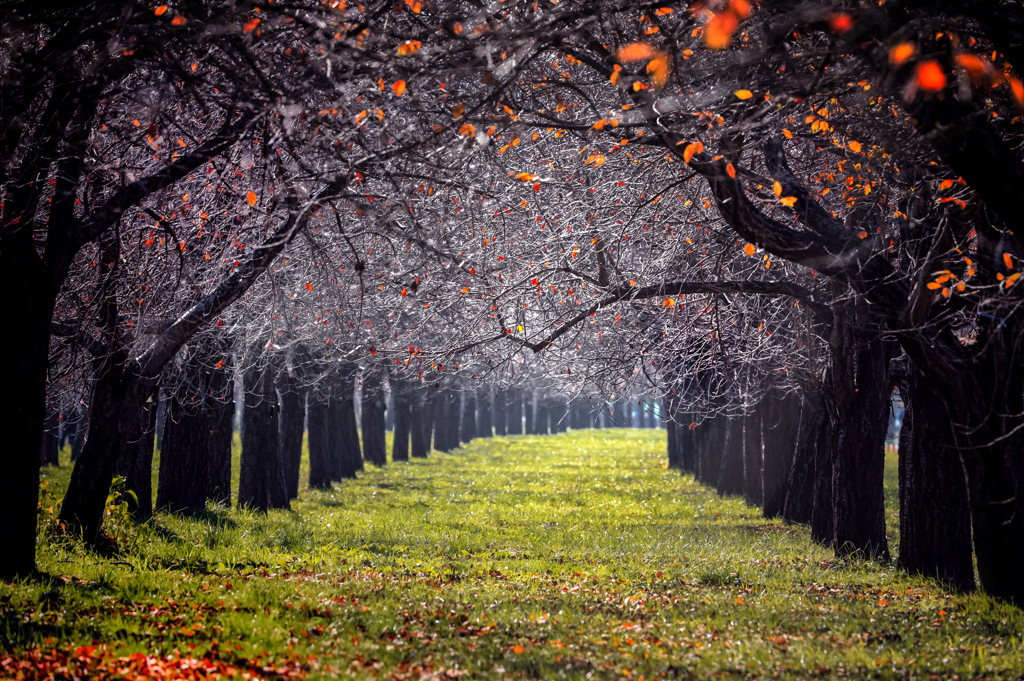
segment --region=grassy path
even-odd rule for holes
[[[224,510],[196,520],[157,515],[158,524],[135,529],[120,524],[122,553],[109,559],[67,540],[47,539],[39,552],[41,569],[60,577],[0,588],[0,678],[87,671],[95,678],[119,673],[201,678],[210,673],[333,678],[340,673],[360,678],[541,677],[545,678],[806,677],[1019,677],[1024,674],[1024,613],[979,595],[951,596],[933,583],[904,576],[890,566],[856,561],[839,562],[811,542],[805,529],[767,521],[737,500],[723,498],[664,468],[664,432],[623,430],[476,441],[452,454],[375,470],[326,492],[306,492],[291,512],[275,512],[266,517]],[[58,494],[67,470],[48,473]]]

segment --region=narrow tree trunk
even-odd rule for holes
[[[39,459],[40,465],[59,465],[60,417],[59,408],[48,400],[46,408],[46,414],[44,422],[44,429]]]
[[[821,422],[816,436],[815,451],[815,474],[811,523],[811,537],[822,545],[831,546],[834,538],[833,508],[832,501],[833,450],[834,442],[830,412],[831,408],[831,370],[827,370],[819,392],[825,408],[825,417]]]
[[[538,425],[535,420],[541,408],[543,397],[537,395],[533,390],[524,391],[524,402],[523,406],[524,412],[524,433],[530,435],[534,435],[538,434]]]
[[[493,436],[493,396],[485,391],[480,393],[478,397],[477,428],[477,437],[489,438]]]
[[[945,405],[932,386],[916,367],[909,366],[900,387],[905,407],[899,445],[900,527],[899,565],[909,572],[936,578],[954,589],[964,591],[974,589],[974,575],[970,517],[964,470],[954,446],[953,432]]]
[[[278,422],[279,408],[270,367],[256,365],[245,372],[244,379],[245,390],[242,433],[242,446],[238,506],[264,512],[273,508],[288,508],[289,504],[278,440],[279,428]]]
[[[828,418],[824,401],[816,385],[804,389],[799,428],[796,441],[796,447],[786,487],[786,493],[782,516],[785,520],[796,523],[809,523],[812,519],[814,503],[814,493],[816,477],[817,445],[822,424]]]
[[[801,399],[799,393],[791,392],[781,395],[774,395],[770,392],[766,398],[765,410],[762,422],[762,465],[761,469],[762,489],[762,509],[764,517],[769,518],[781,516],[785,501],[787,480],[792,464],[800,419]]]
[[[749,506],[760,507],[763,502],[763,481],[762,477],[763,457],[762,428],[762,414],[764,402],[759,400],[743,418],[743,452],[745,472],[744,488],[743,492],[745,501]]]
[[[513,389],[508,391],[507,396],[507,431],[508,435],[519,435],[523,434],[523,414],[522,395],[520,390]]]
[[[379,370],[374,368],[364,372],[362,384],[361,398],[361,429],[363,449],[363,459],[378,466],[383,466],[387,463],[385,439],[385,413],[386,409],[383,380],[383,373]]]
[[[152,485],[152,463],[154,452],[156,413],[159,402],[159,390],[154,389],[152,394],[143,405],[141,420],[141,434],[138,443],[129,443],[122,451],[114,471],[125,478],[125,490],[134,493],[134,498],[129,495],[126,500],[129,510],[134,518],[139,521],[149,518],[153,510]]]
[[[279,377],[280,417],[279,442],[288,498],[293,499],[298,497],[303,437],[306,414],[306,395],[298,380],[287,371],[282,371]]]
[[[448,417],[445,423],[447,430],[446,437],[447,451],[452,451],[460,446],[460,431],[462,414],[461,405],[461,397],[459,393],[451,390],[447,394],[446,412]]]
[[[507,409],[508,397],[505,391],[499,391],[495,393],[493,406],[494,430],[496,436],[505,436],[507,433]]]
[[[431,446],[432,420],[433,416],[432,397],[421,388],[417,387],[413,395],[410,410],[410,426],[411,458],[427,458]]]
[[[392,454],[392,462],[409,461],[410,455],[410,438],[412,427],[412,414],[413,410],[410,398],[410,387],[400,382],[396,379],[391,379],[394,419],[394,430]],[[416,426],[421,427],[422,423]]]
[[[742,494],[744,489],[744,469],[745,465],[744,456],[744,433],[743,428],[744,420],[742,416],[725,418],[723,426],[726,435],[721,444],[722,450],[722,461],[716,489],[720,495],[735,495]]]
[[[467,392],[463,394],[462,405],[462,414],[460,438],[462,443],[468,443],[476,436],[477,430],[477,420],[476,416],[477,404],[475,393],[471,392]]]

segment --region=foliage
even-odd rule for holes
[[[933,582],[906,576],[887,564],[835,559],[830,551],[811,543],[806,529],[767,520],[737,499],[725,498],[665,469],[663,431],[618,430],[479,440],[448,455],[375,469],[326,491],[304,492],[291,511],[264,515],[218,509],[193,519],[158,514],[124,556],[109,558],[45,539],[38,560],[47,577],[0,587],[0,640],[9,653],[0,658],[0,676],[58,677],[87,673],[96,678],[164,673],[184,678],[221,675],[330,678],[346,672],[358,678],[452,678],[466,676],[537,678],[655,678],[727,676],[1016,677],[1024,673],[1024,613],[984,595],[950,595]],[[66,469],[46,468],[44,485],[59,488],[66,484]]]

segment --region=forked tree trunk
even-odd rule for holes
[[[900,532],[899,565],[909,572],[935,578],[956,590],[964,591],[974,589],[974,575],[970,517],[964,470],[955,447],[952,426],[945,405],[932,386],[916,367],[909,366],[900,387],[905,407],[899,443]]]

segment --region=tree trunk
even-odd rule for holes
[[[279,431],[279,442],[288,498],[293,499],[298,497],[303,437],[306,417],[306,394],[296,377],[284,369],[279,377],[280,424]]]
[[[815,474],[811,523],[811,538],[824,545],[831,546],[834,536],[833,509],[832,498],[833,452],[834,440],[830,415],[831,371],[826,369],[825,377],[818,393],[822,400],[826,415],[821,421],[816,437],[815,448]]]
[[[59,408],[47,400],[42,441],[39,460],[40,465],[59,465],[60,417]]]
[[[887,349],[878,331],[866,331],[869,321],[865,312],[853,304],[837,305],[830,341],[833,399],[828,402],[833,433],[832,469],[833,546],[838,555],[857,553],[888,560],[889,552],[885,532],[883,491],[884,445],[888,422],[888,411],[892,387],[887,374]]]
[[[494,430],[496,436],[503,436],[507,435],[507,409],[508,397],[506,391],[497,391],[494,396],[493,408]]]
[[[411,436],[411,458],[426,458],[431,448],[431,436],[433,428],[433,396],[421,388],[417,388],[414,394],[414,399],[411,404],[410,422]]]
[[[129,495],[126,500],[130,513],[138,522],[151,517],[153,509],[152,488],[152,462],[153,458],[156,422],[156,413],[159,402],[159,390],[154,388],[151,395],[143,405],[141,420],[141,433],[138,443],[129,443],[122,451],[115,468],[115,474],[125,477],[125,490],[134,493],[134,499]]]
[[[745,480],[744,475],[745,462],[744,457],[744,420],[742,416],[725,418],[723,426],[725,437],[721,443],[722,459],[716,489],[719,495],[737,495],[743,493]]]
[[[703,484],[710,486],[716,485],[720,474],[723,448],[729,431],[725,428],[726,417],[722,416],[717,416],[704,421],[694,433],[699,444],[696,479]]]
[[[128,445],[139,441],[142,429],[142,402],[152,389],[151,385],[127,375],[124,370],[126,357],[123,353],[113,352],[103,363],[97,372],[88,437],[72,472],[71,479],[61,507],[60,517],[69,527],[79,529],[87,541],[94,542],[99,536],[106,502],[119,455]]]
[[[310,464],[309,485],[312,489],[330,489],[335,467],[331,438],[331,430],[329,422],[331,415],[330,397],[331,387],[325,380],[319,388],[311,390],[308,395],[308,443]]]
[[[400,382],[396,379],[391,380],[394,417],[394,430],[392,454],[392,462],[409,461],[410,455],[410,438],[412,427],[412,414],[414,410],[411,404],[410,395],[411,391],[410,386]],[[421,423],[416,426],[421,427]]]
[[[361,429],[363,449],[363,459],[378,466],[385,466],[387,462],[385,438],[385,415],[386,407],[384,391],[383,374],[379,369],[374,368],[364,371],[361,394]]]
[[[538,425],[535,420],[539,415],[538,413],[541,409],[542,402],[545,398],[537,395],[533,390],[524,391],[524,433],[530,435],[534,435],[538,434]]]
[[[238,506],[264,512],[274,508],[288,508],[289,504],[278,438],[279,432],[279,407],[271,367],[258,365],[246,370],[243,381],[245,390],[242,432],[242,446]]]
[[[781,395],[774,395],[770,391],[766,398],[764,415],[762,421],[762,464],[761,468],[762,490],[762,509],[764,517],[769,518],[781,516],[785,501],[787,480],[792,464],[800,419],[801,399],[799,393],[791,392]]]
[[[493,436],[493,396],[485,391],[480,393],[478,397],[477,428],[477,437],[489,438]]]
[[[363,460],[360,442],[360,435],[355,412],[355,378],[359,367],[353,363],[345,363],[338,370],[332,385],[330,396],[330,412],[328,418],[329,442],[332,464],[332,481],[355,477],[358,471],[363,470]]]
[[[522,395],[520,390],[512,389],[507,392],[507,431],[508,435],[519,435],[523,434],[523,414]]]
[[[462,403],[462,414],[460,438],[462,443],[468,443],[476,436],[477,430],[477,420],[476,416],[477,404],[475,393],[471,392],[467,392],[463,394]]]
[[[938,579],[955,590],[964,591],[974,589],[974,575],[970,517],[964,470],[955,447],[951,423],[945,405],[932,386],[916,367],[909,366],[900,387],[905,409],[899,440],[900,537],[898,564],[906,571]]]
[[[763,458],[762,427],[763,399],[753,406],[743,419],[743,452],[745,471],[744,489],[743,493],[745,501],[749,506],[760,507],[763,502],[763,485],[762,474]]]
[[[794,456],[787,483],[785,500],[782,515],[785,520],[796,523],[808,523],[812,521],[814,502],[814,493],[816,481],[817,445],[823,422],[828,418],[823,398],[817,386],[809,386],[803,390],[803,401]]]

